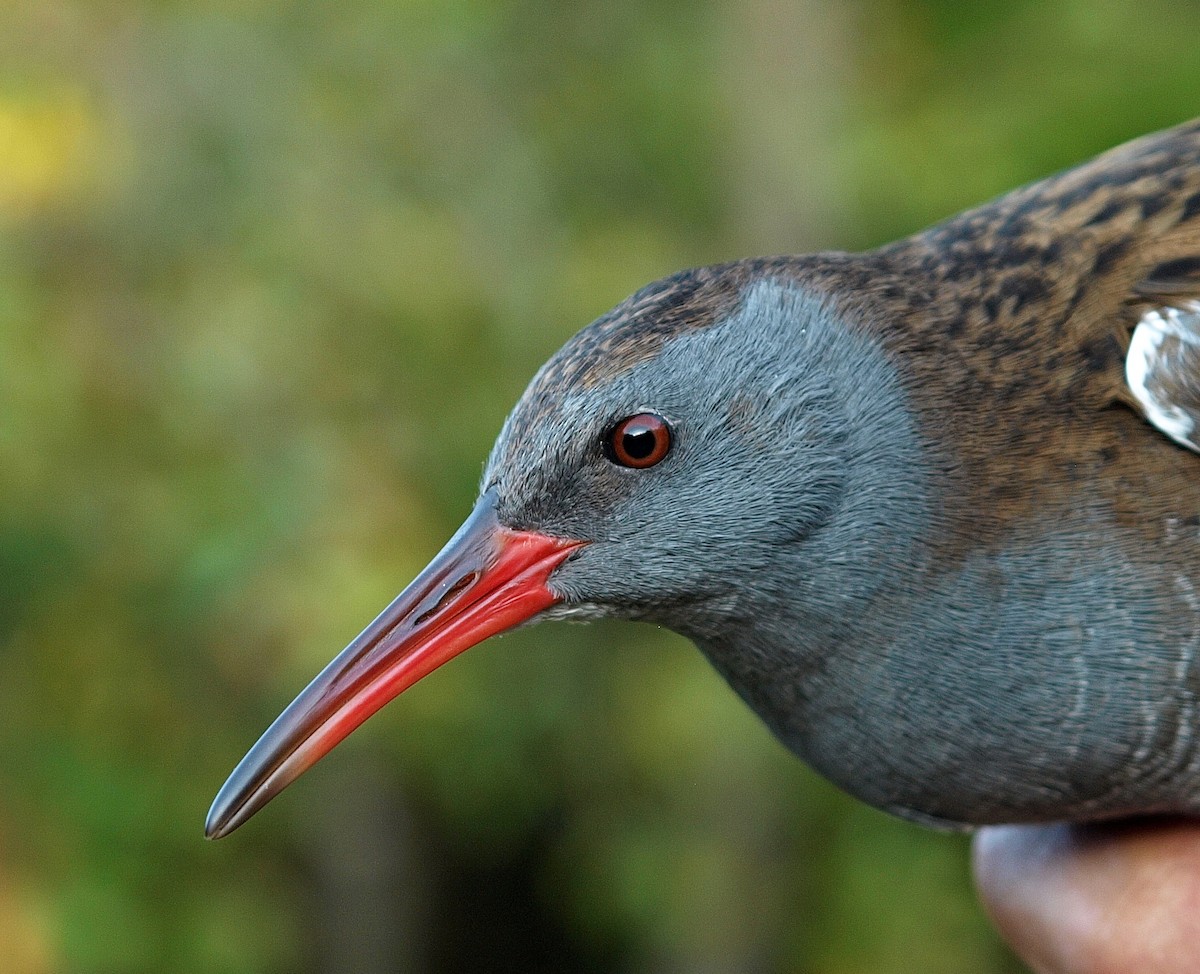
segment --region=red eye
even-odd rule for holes
[[[620,465],[633,468],[647,468],[660,462],[667,454],[671,445],[670,430],[665,420],[650,412],[627,417],[613,425],[606,434],[604,443],[606,454],[611,461]]]

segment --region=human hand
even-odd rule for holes
[[[1080,826],[998,826],[981,829],[974,838],[973,859],[976,882],[986,908],[1004,938],[1037,974],[1200,974],[1200,821],[1141,820],[1134,822]]]

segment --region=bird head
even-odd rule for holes
[[[499,521],[511,527],[583,542],[548,580],[559,601],[549,615],[637,617],[661,622],[725,612],[744,583],[714,566],[751,570],[769,564],[787,544],[814,531],[831,515],[844,484],[843,415],[818,351],[804,348],[806,327],[820,331],[821,304],[768,281],[733,292],[697,293],[696,271],[646,289],[575,337],[541,369],[505,423],[484,472],[483,491],[495,491]]]
[[[205,830],[211,838],[231,832],[385,703],[453,656],[491,635],[533,619],[613,617],[654,620],[706,644],[767,618],[784,625],[784,603],[834,617],[845,610],[871,575],[855,568],[896,542],[887,499],[907,494],[890,472],[907,466],[887,459],[913,446],[897,386],[877,349],[817,295],[749,265],[725,265],[688,271],[648,286],[575,336],[541,368],[503,426],[485,469],[479,501],[461,529],[410,586],[294,700],[237,767],[213,803]]]

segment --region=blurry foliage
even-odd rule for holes
[[[682,266],[770,250],[870,246],[1119,142],[1197,113],[1200,59],[1168,54],[1200,33],[1200,5],[1172,0],[955,3],[951,0],[701,4],[264,0],[260,3],[30,0],[0,6],[0,667],[0,940],[9,972],[299,972],[307,970],[786,971],[843,974],[1016,970],[972,904],[963,840],[920,831],[850,802],[787,756],[683,641],[644,626],[540,627],[474,651],[410,692],[234,838],[213,846],[199,839],[206,804],[234,762],[292,694],[412,576],[466,513],[489,441],[532,371],[570,333],[644,282]]]

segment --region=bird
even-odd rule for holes
[[[372,713],[453,656],[492,635],[529,621],[611,617],[651,621],[688,637],[785,746],[846,792],[880,809],[933,827],[966,829],[994,823],[1083,822],[1143,815],[1200,814],[1200,275],[1200,119],[1135,140],[875,251],[752,258],[686,270],[648,285],[576,334],[538,371],[501,428],[469,518],[427,568],[287,707],[231,774],[210,808],[205,834],[216,839],[236,829]]]

